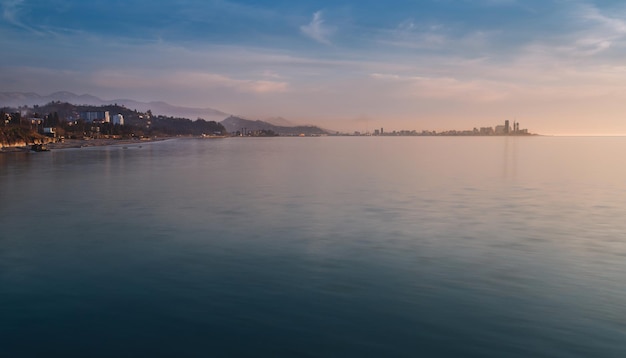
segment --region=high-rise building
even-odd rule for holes
[[[122,114],[118,114],[113,116],[112,122],[115,126],[115,124],[124,125],[124,118]]]
[[[504,131],[505,135],[506,134],[510,133],[510,125],[509,120],[505,120]]]
[[[110,116],[108,111],[91,111],[87,112],[81,112],[80,114],[80,118],[81,118],[87,122],[91,122],[98,121],[108,123],[110,122]]]

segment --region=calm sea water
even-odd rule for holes
[[[44,153],[0,154],[0,356],[5,357],[470,357],[626,357],[626,138],[450,138],[330,138],[184,139],[138,145],[60,150]]]

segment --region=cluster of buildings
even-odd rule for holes
[[[519,135],[530,135],[527,129],[520,129],[520,123],[515,121],[511,124],[509,120],[505,120],[504,125],[497,125],[494,127],[486,127],[474,128],[471,130],[451,130],[438,132],[436,131],[426,131],[426,130],[419,132],[415,130],[403,130],[399,131],[385,132],[383,128],[377,129],[372,133],[368,132],[364,134],[360,132],[353,132],[355,136],[369,135],[378,136],[496,136]]]
[[[109,111],[90,111],[88,112],[81,112],[79,117],[87,122],[96,123],[112,123],[113,125],[117,124],[120,125],[124,125],[124,118],[122,114],[116,114],[111,117]]]
[[[484,135],[525,135],[529,134],[527,129],[519,129],[519,122],[514,121],[511,128],[509,120],[505,120],[505,125],[497,125],[494,130],[490,127],[481,127],[480,131],[487,133]]]

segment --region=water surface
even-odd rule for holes
[[[47,153],[7,153],[0,156],[0,356],[149,356],[153,357],[264,356],[339,357],[623,357],[626,346],[626,138],[386,137],[331,137],[204,140],[182,139],[139,145],[58,150]]]

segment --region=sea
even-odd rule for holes
[[[0,153],[0,357],[521,357],[626,357],[626,137],[528,137],[363,137],[175,139],[158,142],[57,150],[46,153]]]

